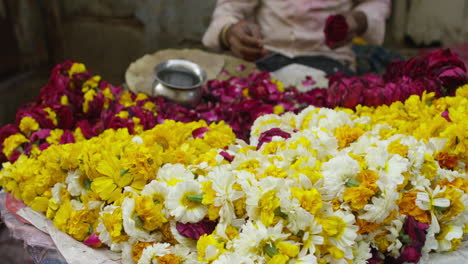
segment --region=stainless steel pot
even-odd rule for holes
[[[162,96],[179,104],[190,107],[194,107],[200,102],[202,94],[202,86],[206,80],[206,72],[198,65],[192,62],[185,60],[169,60],[158,64],[155,68],[155,76],[156,78],[153,85],[152,95]]]

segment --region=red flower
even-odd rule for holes
[[[342,15],[332,15],[327,18],[324,31],[325,35],[325,41],[326,45],[330,47],[334,47],[338,44],[346,39],[348,35],[349,27],[346,21],[346,18]]]
[[[217,223],[216,222],[205,219],[197,223],[189,223],[185,224],[178,222],[176,224],[176,228],[177,230],[182,236],[197,240],[204,234],[208,234],[208,235],[212,233],[216,227]]]

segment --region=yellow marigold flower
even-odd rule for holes
[[[351,127],[347,125],[345,126],[336,128],[335,132],[335,136],[338,140],[338,144],[340,148],[344,148],[349,146],[352,142],[356,141],[361,135],[365,133],[365,131],[360,128]]]
[[[89,91],[90,90],[96,90],[98,86],[100,81],[101,81],[101,76],[95,75],[97,76],[94,76],[85,81],[82,86],[82,92],[85,93]]]
[[[98,217],[97,211],[93,210],[79,210],[77,211],[72,211],[68,223],[68,228],[66,232],[74,238],[80,241],[85,240],[89,235],[94,223]]]
[[[286,147],[286,143],[283,141],[273,141],[268,143],[267,143],[262,146],[262,150],[261,150],[263,155],[267,155],[276,153],[277,151],[284,150]]]
[[[66,106],[69,105],[69,101],[68,96],[64,95],[60,98],[60,102],[61,104]]]
[[[400,140],[395,140],[390,143],[388,147],[388,152],[393,154],[397,154],[403,157],[406,157],[408,153],[408,146],[404,145],[400,143]]]
[[[148,96],[146,94],[142,93],[138,93],[136,99],[135,97],[135,101],[140,101],[148,99]]]
[[[294,187],[290,190],[294,198],[298,199],[301,206],[303,208],[307,211],[314,215],[322,208],[323,204],[321,197],[321,195],[318,191],[318,190],[314,188],[307,190],[302,190]]]
[[[233,240],[233,239],[238,237],[239,235],[239,231],[234,227],[230,225],[226,228],[225,232],[228,238],[228,239]]]
[[[369,222],[363,219],[357,218],[356,219],[356,225],[359,226],[358,234],[371,233],[375,232],[379,229],[380,225],[379,223],[371,222]]]
[[[285,264],[289,261],[289,257],[285,255],[281,254],[276,254],[266,263],[271,264]]]
[[[288,177],[288,174],[286,170],[282,168],[276,167],[275,165],[271,165],[266,168],[266,169],[263,176],[266,177],[270,176],[278,178],[283,178],[283,179]]]
[[[285,110],[283,106],[281,105],[275,105],[273,109],[273,113],[279,115],[285,112]]]
[[[246,206],[245,201],[246,203],[246,197],[243,197],[234,201],[233,202],[235,210],[236,215],[238,218],[242,218],[246,216]]]
[[[68,224],[69,219],[73,210],[69,200],[66,200],[60,207],[56,213],[55,216],[53,220],[54,224],[54,226],[60,230],[65,231],[67,230]]]
[[[346,188],[343,195],[343,199],[348,202],[349,202],[352,209],[356,210],[360,210],[364,209],[364,207],[375,193],[375,192],[363,186],[357,186],[359,187],[354,187]]]
[[[208,209],[208,213],[207,213],[209,220],[210,220],[214,221],[220,217],[219,213],[221,208],[213,205],[209,205]]]
[[[177,264],[181,263],[180,257],[177,256],[173,254],[169,254],[162,256],[158,256],[157,259],[157,263],[160,264]]]
[[[111,237],[113,242],[118,242],[127,241],[128,237],[125,233],[123,228],[122,217],[122,210],[120,206],[113,211],[113,213],[108,213],[102,214],[101,218],[104,225],[106,229],[109,233]]]
[[[27,135],[28,135],[33,132],[38,130],[40,127],[36,120],[31,117],[27,116],[26,116],[21,119],[19,127],[22,132]]]
[[[346,224],[342,219],[336,216],[330,216],[330,217],[319,219],[319,222],[322,226],[323,231],[327,236],[334,237],[340,237],[345,231],[347,225]]]
[[[381,233],[377,235],[374,240],[375,240],[375,244],[380,252],[386,252],[388,247],[391,245],[390,241],[388,241],[387,237],[388,233]]]
[[[273,190],[266,193],[259,199],[258,203],[258,207],[260,211],[260,219],[263,224],[267,227],[272,225],[274,223],[275,213],[274,213],[276,209],[280,206],[280,201],[276,196],[276,191]]]
[[[216,193],[213,189],[212,186],[213,182],[211,181],[201,182],[203,194],[202,204],[207,205],[213,204],[216,197]]]
[[[218,123],[211,123],[208,128],[209,128],[209,131],[204,134],[203,138],[204,140],[210,147],[220,149],[224,148],[228,146],[235,141],[236,137],[234,133],[230,127],[223,122],[225,121],[222,121]]]
[[[57,114],[49,107],[44,107],[46,108],[42,109],[48,113],[47,118],[51,120],[56,127],[58,125]]]
[[[462,200],[462,192],[456,189],[451,188],[447,188],[444,192],[440,193],[433,198],[445,198],[450,200],[450,207],[442,212],[443,214],[442,220],[447,221],[451,220],[452,219],[457,216],[465,210],[465,208],[464,204]]]
[[[146,196],[140,196],[135,199],[135,211],[138,216],[142,220],[143,224],[143,228],[149,231],[152,231],[160,228],[164,223],[168,222],[163,212],[163,204],[153,201],[152,197]]]
[[[6,157],[9,158],[15,149],[19,147],[24,143],[29,142],[29,141],[24,135],[20,134],[14,134],[5,139],[3,143],[3,152]]]
[[[59,129],[53,129],[55,130],[51,130],[50,133],[49,137],[46,138],[46,141],[51,144],[60,144],[61,138],[64,132],[63,130]]]
[[[78,63],[73,63],[71,67],[68,72],[70,79],[74,74],[78,74],[81,73],[86,72],[86,68],[84,64]]]
[[[216,259],[224,250],[224,242],[221,242],[216,239],[213,235],[209,235],[203,234],[205,235],[201,236],[197,242],[197,251],[199,256],[197,260],[205,262],[210,262]]]
[[[431,223],[431,217],[429,212],[421,209],[417,206],[415,202],[416,200],[418,191],[409,191],[411,192],[404,193],[402,197],[401,201],[399,205],[399,212],[406,215],[413,216],[420,222],[427,223]]]
[[[84,113],[88,113],[90,105],[88,104],[93,101],[95,96],[96,96],[96,91],[94,90],[88,90],[84,95],[83,97],[84,99],[82,107],[83,107],[83,111]]]
[[[243,97],[248,98],[250,97],[249,93],[249,89],[248,88],[244,88],[242,91],[242,93]]]
[[[436,175],[437,175],[438,165],[435,161],[433,156],[431,154],[427,153],[426,153],[424,157],[425,157],[425,160],[423,164],[422,163],[421,174],[423,175],[430,180],[433,180]]]
[[[119,104],[126,106],[124,107],[129,107],[135,105],[135,101],[132,99],[132,95],[133,93],[129,91],[124,91],[121,95],[120,99],[119,100]]]
[[[106,87],[102,92],[103,95],[105,99],[104,104],[104,108],[107,109],[109,108],[110,104],[115,98],[111,91],[112,90],[108,87]]]
[[[151,242],[139,242],[132,246],[132,258],[135,263],[138,263],[139,259],[140,259],[144,249],[149,246],[153,245],[155,243]]]
[[[119,117],[123,119],[127,119],[129,118],[129,114],[128,111],[121,111],[118,113],[114,115],[117,117]]]
[[[237,169],[240,170],[244,170],[249,172],[253,174],[257,174],[257,169],[261,168],[260,167],[260,162],[257,160],[248,160],[250,161],[246,161],[240,164]]]
[[[31,203],[31,205],[30,205],[33,210],[42,212],[46,212],[49,204],[49,199],[45,197],[37,196],[39,197],[35,197],[33,201]]]
[[[284,85],[281,81],[274,79],[269,80],[274,84],[276,84],[277,88],[277,89],[279,92],[283,92],[285,91],[284,86]]]
[[[278,249],[281,254],[286,255],[291,258],[296,257],[299,253],[299,246],[284,242],[280,242],[276,244],[276,248]]]
[[[73,133],[75,140],[75,142],[83,141],[86,140],[86,139],[82,132],[81,128],[77,127]]]

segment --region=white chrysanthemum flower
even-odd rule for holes
[[[400,254],[400,250],[402,246],[402,242],[399,240],[400,236],[400,233],[402,230],[405,219],[405,215],[400,215],[395,219],[391,221],[389,225],[385,226],[385,229],[390,232],[386,235],[386,237],[387,241],[391,243],[389,245],[387,249],[387,250],[393,257],[397,258]]]
[[[294,131],[294,127],[291,126],[293,120],[289,114],[287,119],[274,114],[268,114],[260,117],[256,119],[251,129],[250,144],[254,146],[258,145],[258,140],[261,134],[264,132],[274,128],[278,128],[286,132],[291,133]]]
[[[188,180],[193,180],[194,178],[194,174],[182,164],[166,164],[160,168],[157,175],[156,179],[159,181],[166,183],[167,185],[174,186],[178,183],[181,182]]]
[[[382,189],[382,193],[380,197],[375,196],[371,198],[371,202],[363,207],[365,212],[358,217],[369,222],[373,222],[382,223],[389,214],[393,211],[398,210],[398,206],[396,202],[399,198],[399,193],[395,190],[386,189]]]
[[[459,226],[449,225],[444,228],[449,230],[444,230],[443,234],[446,234],[438,240],[438,251],[443,252],[452,250],[452,245],[451,241],[454,239],[460,239],[462,238],[464,233],[463,230],[463,226]]]
[[[143,138],[142,138],[139,136],[134,136],[131,141],[136,144],[139,145],[143,144],[144,142]]]
[[[52,191],[52,199],[59,204],[63,204],[62,203],[61,195],[62,189],[66,188],[66,185],[62,183],[56,183],[52,188],[51,193]]]
[[[354,225],[355,221],[355,217],[352,213],[343,211],[341,210],[331,212],[327,217],[331,217],[337,219],[341,219],[340,221],[342,222],[336,235],[328,236],[329,242],[344,252],[345,256],[353,253],[350,251],[351,247],[355,242],[357,236],[357,232],[359,228],[358,226]]]
[[[235,251],[239,254],[246,256],[251,255],[255,257],[254,261],[262,261],[264,254],[265,256],[264,249],[267,244],[273,245],[278,241],[283,241],[288,238],[289,234],[282,233],[283,227],[282,221],[278,222],[275,226],[266,228],[260,221],[252,222],[254,221],[248,221],[243,227],[241,232],[237,238],[233,240],[233,247]]]
[[[315,128],[319,127],[327,130],[333,132],[337,127],[342,127],[346,125],[353,127],[355,125],[351,119],[351,115],[343,111],[336,111],[332,109],[322,108],[308,107],[298,114],[296,121],[297,121],[297,125],[300,130],[310,128]]]
[[[398,155],[392,155],[390,159],[386,163],[384,167],[378,170],[375,168],[379,173],[379,180],[376,182],[380,189],[388,188],[389,189],[396,189],[397,186],[403,183],[405,179],[403,173],[407,171],[410,165],[408,160]],[[374,168],[369,168],[372,169]]]
[[[140,241],[149,242],[161,241],[162,235],[158,232],[150,233],[137,226],[135,219],[135,199],[126,197],[122,203],[122,212],[123,226],[126,233],[131,237]]]
[[[450,205],[450,200],[446,198],[433,198],[436,196],[440,193],[441,193],[445,192],[446,188],[446,187],[441,188],[438,184],[435,189],[431,191],[428,187],[426,190],[428,191],[424,192],[418,192],[417,195],[415,203],[420,209],[433,212],[434,209],[435,211],[435,207],[440,208],[448,208]]]
[[[169,191],[166,184],[155,180],[152,180],[149,184],[145,185],[145,186],[141,192],[141,195],[147,196],[151,197],[154,201],[158,201],[160,203],[164,203],[167,197],[168,197],[168,193]],[[166,218],[168,216],[166,208],[161,209],[166,214]]]
[[[193,250],[191,249],[196,249],[197,241],[194,240],[181,235],[177,229],[177,223],[174,221],[170,221],[170,227],[171,233],[176,241],[181,245],[180,252],[184,251],[182,250],[184,249],[188,249]],[[187,253],[187,256],[191,254],[191,252],[184,252]]]
[[[313,255],[314,254],[315,254],[316,249],[316,245],[322,245],[324,242],[324,237],[319,234],[322,232],[322,227],[313,217],[310,219],[310,223],[307,228],[303,230],[304,234],[302,238],[303,244],[303,246],[299,254],[299,256],[305,256],[309,254]]]
[[[323,188],[321,191],[323,198],[327,200],[331,200],[341,195],[346,187],[345,185],[349,179],[355,178],[356,174],[360,171],[360,167],[358,162],[347,155],[341,155],[333,158],[326,162],[322,166],[322,174],[324,177],[324,181]]]
[[[206,180],[212,182],[212,188],[216,193],[214,200],[213,205],[220,208],[219,212],[220,218],[217,228],[217,233],[221,236],[227,238],[225,231],[226,227],[232,223],[236,216],[233,201],[237,200],[244,196],[243,192],[233,189],[233,184],[235,183],[236,179],[231,169],[231,165],[221,165],[223,166],[213,168],[215,169],[207,175]]]
[[[253,220],[259,220],[260,218],[261,209],[258,204],[261,198],[268,192],[273,191],[279,192],[281,188],[287,188],[288,185],[284,179],[277,178],[269,176],[270,177],[263,178],[258,181],[256,186],[255,185],[250,188],[244,188],[246,195],[246,208],[248,217]]]
[[[218,257],[218,259],[213,261],[212,264],[231,264],[235,263],[248,264],[255,264],[259,262],[254,262],[254,260],[248,256],[242,255],[235,252],[231,252],[227,251]]]
[[[122,250],[122,243],[115,243],[113,242],[110,234],[107,230],[103,222],[102,223],[102,218],[103,217],[99,217],[98,222],[98,224],[96,228],[96,232],[98,233],[99,240],[104,244],[108,245],[112,251],[119,252]],[[111,205],[107,205],[109,206],[104,207],[99,214],[101,216],[104,214],[111,214],[115,211],[114,210],[118,208],[118,206]]]
[[[358,264],[367,264],[369,259],[373,258],[372,257],[371,248],[370,249],[370,244],[364,241],[361,241],[357,243],[357,247],[355,247],[353,263]]]
[[[301,207],[298,200],[296,198],[292,199],[292,195],[289,188],[280,191],[277,196],[280,200],[280,204],[281,204],[280,208],[281,212],[287,215],[287,222],[286,226],[292,233],[296,233],[301,230],[305,230],[311,223],[311,219],[313,219],[313,215]]]
[[[201,221],[206,215],[208,210],[206,206],[201,204],[202,196],[201,185],[197,181],[193,180],[186,180],[170,188],[168,196],[165,202],[166,207],[169,212],[169,214],[175,218],[175,220],[184,223],[195,223]]]
[[[171,246],[169,243],[157,243],[152,245],[145,248],[142,252],[142,254],[139,260],[138,259],[138,264],[151,264],[158,263],[156,257],[159,257],[173,253]]]
[[[69,193],[73,196],[78,196],[86,194],[87,192],[81,181],[81,176],[79,170],[74,170],[76,171],[69,171],[66,178],[65,182],[66,182],[68,186],[67,189]]]
[[[466,177],[466,175],[458,171],[456,171],[445,169],[439,167],[438,169],[437,167],[437,180],[440,181],[445,179],[451,182],[457,178],[462,178]]]

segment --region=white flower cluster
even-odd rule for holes
[[[411,261],[405,250],[411,247],[425,257],[429,252],[455,250],[461,241],[468,219],[468,176],[465,170],[466,166],[459,161],[453,169],[443,168],[435,158],[445,144],[441,139],[432,139],[428,142],[419,141],[410,136],[386,133],[392,129],[386,125],[370,126],[367,118],[357,118],[348,112],[310,107],[298,114],[268,115],[260,117],[253,126],[249,145],[240,141],[226,150],[218,150],[215,167],[208,161],[194,165],[166,164],[160,169],[156,178],[138,194],[127,189],[128,194],[121,206],[124,237],[119,242],[103,219],[98,226],[100,240],[114,249],[123,251],[124,259],[132,264],[132,250],[140,243],[149,243],[142,250],[138,263],[174,263],[171,259],[186,263],[315,263],[320,259],[330,263],[365,263],[375,255],[381,259],[388,257]],[[158,205],[175,241],[170,244],[164,231],[148,231],[138,222],[145,217],[135,204],[142,196],[148,196]],[[215,230],[194,240],[179,230],[178,225],[192,226],[193,232],[203,228],[195,225],[206,220],[216,224]],[[101,213],[111,214],[117,209],[116,205],[108,205]],[[232,162],[222,158],[222,152],[233,157]]]

